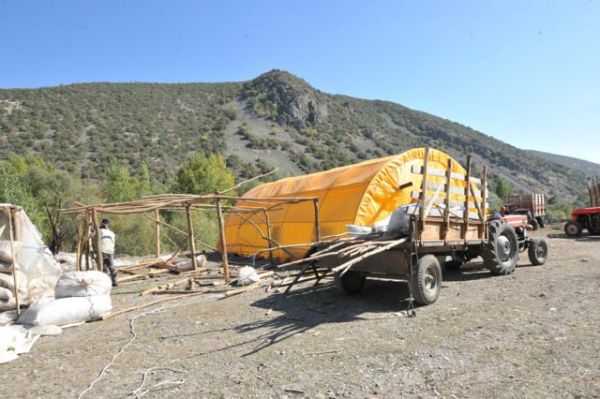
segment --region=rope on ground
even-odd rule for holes
[[[130,327],[130,338],[120,349],[113,357],[110,362],[103,367],[100,372],[97,378],[90,383],[87,388],[82,391],[78,396],[78,399],[80,399],[93,388],[93,386],[103,378],[109,368],[115,363],[117,359],[133,342],[137,337],[135,330],[134,323],[137,319],[151,314],[155,314],[178,306],[185,305],[193,303],[193,301],[188,302],[182,302],[166,307],[162,307],[139,314],[130,318],[129,329]],[[201,300],[205,298],[197,298]]]
[[[164,370],[170,371],[176,373],[187,373],[187,371],[175,369],[167,367],[153,367],[146,370],[143,374],[142,380],[140,384],[129,396],[134,396],[139,399],[148,393],[151,389],[160,387],[161,386],[169,384],[181,385],[181,384],[185,383],[185,380],[168,380],[162,381],[154,385],[152,388],[142,391],[143,386],[144,387],[147,378],[150,373],[155,371]]]

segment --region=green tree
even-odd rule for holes
[[[495,182],[495,187],[494,191],[499,198],[503,200],[507,197],[512,194],[512,186],[509,180],[503,177],[498,177]]]
[[[207,157],[202,154],[196,154],[184,162],[181,166],[177,174],[173,187],[173,191],[180,193],[199,194],[213,193],[224,190],[230,187],[234,184],[234,177],[231,171],[227,167],[224,158],[220,155],[214,154]]]

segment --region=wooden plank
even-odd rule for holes
[[[161,243],[160,222],[160,210],[156,209],[154,213],[155,213],[155,229],[156,249],[156,257],[159,258],[161,253]]]
[[[466,242],[467,238],[469,227],[469,218],[470,220],[469,209],[470,205],[469,200],[471,181],[471,155],[467,155],[466,179],[465,195],[464,212],[464,217],[463,215],[464,223],[464,238]]]
[[[450,228],[450,224],[451,190],[451,186],[453,162],[452,158],[448,158],[446,176],[446,187],[445,194],[446,202],[444,212],[444,243],[447,239],[448,231]]]
[[[13,219],[14,213],[10,207],[5,208],[8,219],[9,237],[10,242],[11,260],[11,269],[13,277],[14,289],[14,295],[17,315],[20,315],[19,283],[17,273],[17,266],[14,242]]]
[[[426,148],[425,150],[423,167],[422,170],[423,174],[422,180],[421,197],[419,201],[421,206],[420,211],[420,222],[422,228],[426,221],[427,216],[425,212],[427,197],[428,178],[429,176],[428,170],[429,162],[429,155],[430,149]]]
[[[315,232],[315,241],[319,242],[320,240],[321,242],[321,232],[319,214],[319,202],[316,198],[313,202],[314,212]]]
[[[446,177],[446,170],[439,169],[435,168],[428,168],[428,174],[435,176],[442,177]],[[457,180],[465,181],[466,179],[465,175],[456,172],[452,172],[451,178]],[[422,167],[417,165],[413,165],[410,171],[414,174],[422,174]],[[475,177],[471,177],[471,182],[477,184],[481,184],[481,180]]]
[[[482,173],[482,184],[481,189],[483,194],[481,200],[481,211],[483,215],[483,220],[487,219],[488,206],[487,205],[487,165],[484,165]],[[487,237],[487,226],[483,225],[480,232],[481,237],[485,240]]]
[[[191,206],[192,205],[188,204],[185,209],[186,209],[186,215],[188,230],[188,238],[191,256],[191,259],[194,270],[197,270],[198,268],[196,256],[195,245],[194,233],[192,220],[191,213]]]

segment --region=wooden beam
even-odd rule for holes
[[[427,215],[426,214],[427,192],[428,181],[429,155],[430,149],[426,148],[425,150],[423,166],[422,170],[423,174],[421,196],[419,203],[421,204],[420,213],[420,220],[421,232],[424,228]],[[422,239],[420,237],[421,241],[422,243]]]
[[[463,214],[464,222],[464,240],[467,240],[469,224],[469,216],[470,200],[469,202],[471,187],[471,173],[472,161],[470,153],[467,157],[466,174],[466,179],[465,177],[466,185],[465,189],[464,216]]]
[[[270,218],[267,211],[263,209],[264,216],[265,218],[267,239],[269,256],[269,264],[272,265],[274,264],[273,253],[273,246],[272,242],[271,231]]]
[[[160,212],[157,208],[154,213],[155,213],[155,219],[156,219],[155,224],[155,228],[156,248],[156,257],[159,258],[161,254],[161,243],[160,222]]]
[[[321,242],[321,232],[319,214],[319,201],[320,200],[316,199],[313,202],[314,213],[315,227],[315,241],[319,242],[320,240]]]
[[[485,221],[487,218],[487,194],[488,196],[487,189],[487,173],[488,175],[487,165],[484,165],[482,175],[481,182],[482,180],[481,190],[482,194],[481,203],[482,221]],[[480,234],[484,241],[487,237],[487,224],[482,224],[480,228],[484,230]]]
[[[96,263],[99,271],[103,272],[103,259],[101,245],[101,236],[98,219],[97,210],[94,208],[92,208],[92,219],[94,226],[96,245],[95,252],[96,250]]]
[[[446,189],[445,193],[446,201],[446,205],[444,211],[444,242],[446,242],[449,229],[450,229],[450,222],[451,192],[451,186],[453,162],[452,158],[448,158],[446,176]]]
[[[188,237],[190,250],[192,258],[192,263],[194,270],[197,270],[197,264],[195,247],[195,243],[193,226],[190,205],[189,203],[186,207],[186,215],[188,230]]]
[[[230,279],[229,271],[228,258],[226,238],[225,231],[223,214],[221,206],[221,202],[218,198],[216,202],[217,208],[217,214],[221,244],[223,269],[225,281],[227,283],[229,283]]]

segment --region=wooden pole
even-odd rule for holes
[[[188,230],[189,245],[192,258],[192,263],[194,270],[197,270],[197,264],[195,247],[195,243],[193,227],[191,213],[191,204],[186,204],[186,215]]]
[[[445,198],[446,196],[446,206],[444,212],[444,243],[446,244],[447,240],[447,236],[450,228],[450,219],[451,197],[452,175],[453,161],[450,157],[447,164],[446,183]]]
[[[273,266],[273,256],[271,230],[270,222],[270,218],[267,211],[263,210],[264,217],[265,217],[267,240],[268,244],[269,260],[269,264]]]
[[[319,200],[314,198],[313,203],[314,210],[315,230],[315,241],[317,242],[321,241],[321,232],[319,216]]]
[[[470,200],[469,200],[471,193],[471,165],[472,161],[471,159],[471,155],[467,155],[466,178],[465,197],[464,208],[465,206],[464,213],[464,239],[466,243],[468,236],[469,220]]]
[[[216,206],[217,212],[218,221],[220,236],[221,244],[223,269],[224,273],[225,282],[229,283],[230,279],[228,263],[228,257],[226,239],[225,235],[224,222],[220,199],[217,199],[216,203],[217,207]]]
[[[482,223],[481,227],[483,231],[481,233],[482,238],[484,241],[487,237],[487,225],[485,222],[487,218],[487,200],[488,202],[487,194],[488,196],[487,189],[487,165],[484,165],[482,173],[481,194],[481,203]]]
[[[19,286],[18,284],[17,267],[16,269],[17,263],[15,259],[14,237],[13,228],[13,213],[11,208],[9,207],[7,211],[9,232],[10,241],[11,257],[11,267],[13,276],[14,290],[15,300],[17,315],[20,315]]]
[[[101,243],[101,236],[98,219],[97,210],[94,208],[92,208],[92,219],[94,227],[96,244],[95,248],[96,256],[96,263],[99,271],[103,271],[103,261]]]
[[[423,175],[421,197],[420,201],[421,205],[420,211],[420,215],[421,233],[424,229],[425,223],[427,215],[426,214],[426,210],[428,183],[428,169],[429,159],[428,161],[430,149],[426,148],[425,150],[423,167],[422,171]],[[422,244],[422,237],[420,237],[421,242]]]
[[[76,267],[77,271],[81,271],[81,266],[82,248],[83,234],[82,236],[83,224],[83,219],[79,217],[79,222],[77,228],[77,237],[76,258]]]
[[[156,247],[156,257],[159,258],[161,253],[161,245],[160,224],[160,212],[157,208],[155,211],[155,227]]]

